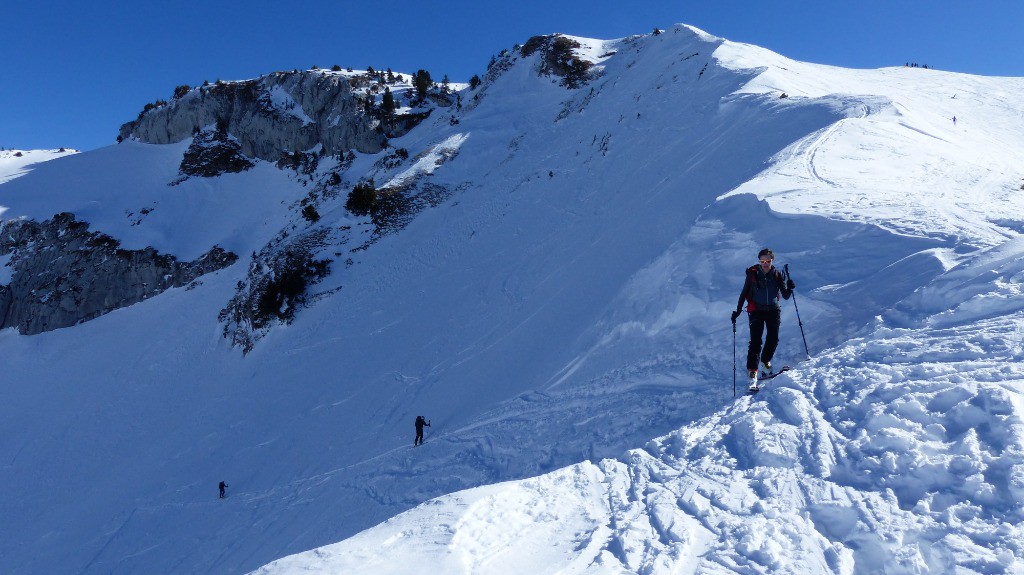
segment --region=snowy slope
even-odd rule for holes
[[[1024,535],[1020,503],[1024,493],[1024,428],[1021,401],[1024,245],[1018,234],[1021,125],[1012,121],[1024,104],[1008,97],[1022,82],[910,70],[848,71],[796,63],[754,48],[726,43],[715,54],[726,66],[770,66],[738,94],[776,94],[830,101],[861,111],[815,131],[775,155],[769,168],[721,198],[762,197],[776,212],[825,216],[830,222],[864,222],[896,234],[882,238],[837,237],[818,255],[812,242],[800,246],[821,260],[810,267],[835,282],[798,292],[807,310],[837,294],[854,294],[846,303],[879,314],[862,332],[777,379],[757,398],[746,398],[615,459],[587,462],[531,479],[461,492],[433,500],[346,541],[271,563],[257,573],[403,573],[411,570],[450,573],[1007,573],[1024,571]],[[936,240],[933,248],[903,259],[897,247],[901,236]],[[641,272],[634,283],[637,292],[664,289],[665,277]],[[864,260],[888,254],[892,265],[874,277],[864,274]],[[701,256],[680,250],[680,258]]]
[[[807,514],[831,512],[822,489],[799,500],[789,491],[760,505],[752,497],[787,473],[808,490],[835,481],[835,498],[872,508],[896,500],[888,515],[927,525],[953,507],[940,497],[902,493],[880,479],[874,442],[882,429],[897,428],[905,458],[887,466],[888,474],[910,468],[920,443],[944,461],[970,417],[1006,418],[1000,457],[1019,453],[1019,400],[973,406],[988,392],[929,370],[927,362],[978,364],[980,355],[1006,357],[988,372],[1012,380],[1015,349],[997,335],[1013,328],[1019,173],[1021,80],[983,78],[914,69],[848,70],[808,65],[679,26],[657,36],[581,43],[604,75],[574,91],[536,73],[537,57],[524,58],[480,88],[482,96],[460,112],[439,113],[392,145],[410,150],[409,164],[381,170],[372,156],[356,158],[345,178],[371,175],[379,182],[412,177],[458,190],[452,198],[362,251],[340,244],[323,290],[341,289],[272,331],[244,358],[223,339],[217,315],[245,274],[244,263],[82,325],[32,337],[0,332],[4,397],[0,412],[0,490],[20,495],[0,501],[0,571],[17,573],[247,572],[278,557],[339,541],[440,494],[579,465],[520,483],[504,483],[434,501],[344,543],[286,560],[271,569],[300,569],[327,557],[338,571],[401,572],[410,565],[477,572],[641,570],[644,561],[705,572],[813,565],[839,572],[858,560],[855,504],[834,512],[850,532],[824,533]],[[169,186],[187,142],[163,147],[130,142],[49,164],[0,187],[6,217],[45,217],[69,210],[125,244],[194,258],[215,243],[243,255],[257,250],[283,227],[305,225],[293,205],[308,192],[301,178],[262,163],[250,172]],[[732,337],[728,319],[746,267],[765,243],[791,265],[814,359],[753,401],[732,402]],[[865,417],[898,402],[930,405],[915,380],[965,387],[928,408],[952,413],[942,436],[923,414]],[[344,210],[344,198],[318,207],[324,226],[348,226],[365,238],[370,227]],[[779,359],[796,362],[805,355],[794,317],[786,311]],[[1014,523],[1004,503],[974,496],[981,520]],[[377,546],[411,539],[406,534],[424,533],[385,567],[374,563]],[[799,554],[775,550],[759,524],[787,530]],[[914,355],[905,343],[930,339],[929,355],[894,366],[873,357]],[[959,351],[941,336],[961,324],[982,342]],[[418,413],[432,419],[425,446],[411,451],[412,421]],[[976,533],[950,521],[925,532],[969,540]],[[1013,459],[996,466],[1003,486],[1018,486]],[[855,454],[841,470],[823,456],[830,451]],[[869,390],[888,381],[896,391],[873,397]],[[228,500],[215,499],[219,480],[229,483]],[[506,537],[510,524],[525,526],[522,539]],[[952,470],[935,489],[959,485]],[[910,557],[888,539],[882,549]],[[942,311],[963,301],[961,317]],[[914,510],[924,500],[939,516]]]
[[[883,324],[829,351],[789,375],[775,379],[766,390],[615,459],[583,463],[535,478],[460,492],[431,501],[341,543],[273,562],[255,573],[393,573],[422,572],[492,574],[521,573],[1017,573],[1024,571],[1024,458],[1021,386],[1024,380],[1020,283],[1024,276],[1024,243],[1015,241],[993,259],[984,257],[933,284],[946,295],[962,285],[963,274],[995,273],[987,293],[946,300],[956,311],[935,314],[900,329]]]
[[[58,150],[0,150],[0,184],[26,174],[32,165],[73,154],[79,152],[62,148]]]

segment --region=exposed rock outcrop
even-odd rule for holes
[[[539,74],[562,77],[561,84],[566,87],[572,89],[580,87],[588,82],[593,68],[593,63],[581,57],[574,51],[582,46],[576,41],[561,35],[536,36],[529,39],[523,46],[521,50],[523,57],[527,57],[537,52],[541,53]]]
[[[285,153],[310,150],[321,144],[323,152],[338,155],[353,150],[363,153],[376,153],[385,147],[386,138],[375,115],[367,113],[350,85],[350,79],[342,74],[315,70],[302,72],[281,72],[246,81],[217,83],[193,89],[169,102],[145,111],[139,118],[120,127],[119,139],[134,138],[147,143],[164,144],[180,142],[211,126],[221,126],[237,140],[243,155],[275,162]]]
[[[239,282],[236,294],[219,314],[219,320],[224,323],[223,335],[246,354],[267,333],[274,323],[291,323],[297,311],[328,292],[312,295],[308,289],[329,274],[331,260],[315,258],[317,252],[337,241],[333,236],[338,231],[319,227],[294,238],[283,232],[252,258],[246,279]]]
[[[9,285],[0,285],[0,328],[15,327],[22,334],[31,335],[77,324],[146,299],[173,287],[185,286],[204,274],[227,267],[237,260],[237,255],[216,247],[192,262],[180,262],[173,256],[159,253],[151,248],[136,250],[121,249],[118,241],[104,234],[89,231],[87,223],[76,220],[72,214],[63,213],[41,223],[30,220],[12,220],[0,224],[0,255],[9,255]]]
[[[179,168],[180,173],[183,179],[190,176],[209,177],[217,176],[226,173],[238,173],[252,168],[255,164],[241,153],[241,147],[236,139],[231,137],[222,129],[211,130],[198,133],[185,153]]]

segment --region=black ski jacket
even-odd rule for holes
[[[788,299],[792,296],[792,290],[787,289],[785,279],[781,271],[772,266],[766,273],[761,270],[759,265],[755,264],[746,270],[746,279],[737,304],[737,310],[741,310],[745,302],[748,312],[759,310],[780,310],[779,298]]]

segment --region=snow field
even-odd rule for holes
[[[0,150],[0,185],[31,172],[30,166],[51,160],[78,153],[77,150],[64,149],[60,150]]]

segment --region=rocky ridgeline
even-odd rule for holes
[[[173,287],[184,287],[203,275],[229,266],[238,259],[236,255],[217,247],[191,262],[180,262],[173,256],[160,254],[153,249],[127,250],[120,248],[118,241],[104,234],[88,231],[88,224],[76,220],[72,214],[63,213],[41,223],[30,220],[12,220],[0,224],[0,256],[9,256],[11,284],[0,286],[0,328],[15,327],[21,334],[30,335],[74,325],[146,299]]]
[[[179,183],[191,177],[212,177],[249,170],[259,158],[320,182],[302,207],[307,229],[293,235],[294,223],[288,221],[279,236],[252,257],[247,275],[221,313],[225,336],[246,352],[277,322],[290,322],[299,309],[333,292],[306,293],[330,272],[330,261],[313,257],[331,247],[347,243],[352,238],[347,227],[339,230],[317,225],[317,204],[344,193],[343,178],[336,172],[320,173],[319,160],[330,155],[338,160],[335,169],[343,169],[357,153],[376,154],[387,149],[388,139],[405,135],[438,108],[461,107],[461,96],[435,85],[418,102],[410,99],[413,85],[385,80],[383,75],[317,70],[273,73],[251,80],[208,84],[197,88],[179,87],[171,101],[148,104],[138,118],[121,126],[118,140],[133,139],[152,144],[169,144],[193,139],[181,162]],[[194,262],[180,262],[172,255],[157,253],[154,249],[122,250],[117,240],[98,232],[88,232],[88,223],[60,213],[44,223],[22,220],[0,223],[0,262],[10,267],[10,285],[0,285],[0,328],[15,326],[22,334],[35,334],[80,323],[191,282],[202,275],[233,264],[238,256],[215,247]],[[473,103],[495,79],[522,57],[539,54],[537,73],[561,78],[560,84],[572,90],[592,79],[592,64],[576,54],[579,43],[559,35],[532,37],[521,50],[506,51],[491,67]],[[455,190],[415,180],[394,189],[380,190],[365,222],[375,230],[369,241],[355,249],[366,249],[380,236],[400,230],[422,210],[445,201]],[[385,82],[415,104],[399,114],[388,112],[377,102]],[[407,151],[383,158],[373,167],[375,172],[393,172],[410,160]]]
[[[338,155],[353,150],[363,153],[376,153],[384,148],[387,140],[378,117],[366,112],[351,84],[352,78],[343,74],[318,70],[274,73],[256,79],[236,82],[221,82],[193,89],[174,98],[168,103],[147,109],[136,120],[122,125],[118,140],[134,138],[147,143],[164,144],[180,142],[212,126],[231,134],[245,156],[276,162],[286,153],[311,150],[320,144],[324,153]]]

